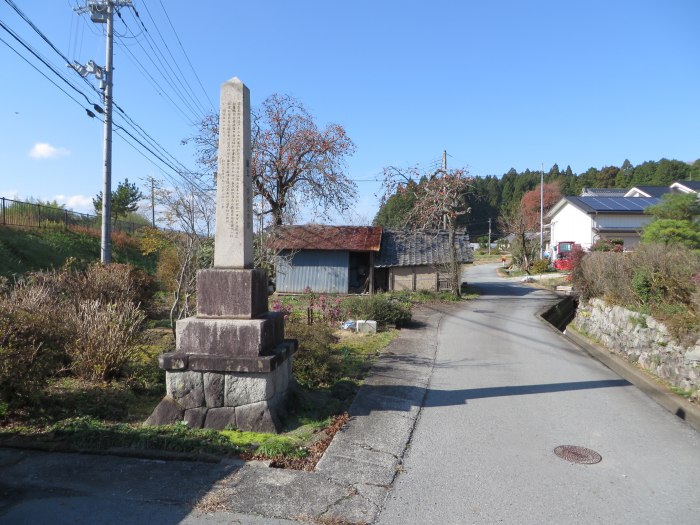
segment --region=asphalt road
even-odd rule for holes
[[[444,316],[439,332],[436,362],[427,395],[400,472],[377,521],[379,525],[499,523],[526,524],[697,524],[700,520],[700,434],[541,322],[535,314],[553,301],[552,294],[496,277],[494,265],[470,267],[467,280],[482,291],[482,296],[459,312]],[[586,465],[557,458],[553,451],[559,445],[575,445],[594,450],[602,456],[601,463]]]

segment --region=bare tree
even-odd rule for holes
[[[467,202],[467,197],[472,186],[472,180],[466,168],[447,170],[441,169],[427,175],[414,168],[403,170],[393,167],[386,167],[384,171],[384,198],[399,193],[413,192],[415,197],[413,206],[406,214],[407,226],[424,229],[446,229],[449,235],[450,253],[449,271],[452,291],[458,298],[461,294],[460,285],[461,265],[457,259],[456,235],[458,219],[470,211]]]
[[[193,315],[195,311],[196,277],[197,270],[211,266],[213,262],[213,240],[212,236],[215,214],[215,202],[213,196],[213,190],[203,191],[193,184],[184,184],[178,187],[167,187],[159,183],[155,193],[158,205],[162,212],[162,217],[168,228],[153,233],[165,241],[167,246],[172,250],[171,255],[174,259],[171,270],[166,273],[170,283],[165,283],[173,293],[170,311],[170,318],[173,328],[176,320]]]
[[[537,257],[540,250],[539,244],[539,240],[534,234],[532,223],[530,219],[519,205],[501,214],[498,221],[500,231],[512,233],[514,237],[511,246],[511,251],[514,264],[520,267],[520,269],[529,273],[530,266]]]
[[[345,160],[356,148],[341,125],[330,124],[320,131],[311,115],[301,102],[289,96],[274,94],[266,99],[259,108],[253,109],[251,127],[252,171],[255,193],[263,197],[266,205],[263,213],[270,216],[272,224],[279,225],[288,222],[300,205],[310,205],[327,212],[334,211],[345,212],[356,199],[356,187],[345,171]],[[217,169],[218,136],[219,130],[218,115],[209,115],[200,124],[197,134],[182,143],[194,142],[197,152],[197,163],[213,178]]]

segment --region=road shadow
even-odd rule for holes
[[[237,463],[210,463],[187,461],[171,461],[119,456],[4,449],[0,448],[0,524],[40,523],[65,524],[82,523],[172,525],[181,523],[196,510],[208,511],[207,493],[221,480],[232,475],[241,465]]]
[[[469,285],[476,290],[482,296],[522,297],[541,291],[540,289],[535,288],[522,285],[518,283],[508,282],[476,282]]]
[[[419,386],[405,385],[376,385],[368,384],[364,385],[356,401],[350,411],[351,416],[365,416],[375,411],[390,410],[409,411],[417,407],[441,407],[462,405],[471,400],[490,398],[513,396],[545,394],[586,390],[633,386],[630,382],[623,379],[555,383],[547,384],[517,385],[469,389],[449,390],[442,390],[431,388],[426,389]]]

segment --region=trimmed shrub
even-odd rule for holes
[[[634,270],[634,275],[639,284],[639,293],[636,297],[641,304],[650,303],[690,304],[692,295],[695,290],[695,285],[692,279],[700,270],[700,257],[691,250],[680,245],[642,244],[631,255],[631,263]]]
[[[578,267],[574,283],[577,288],[585,298],[594,297],[600,297],[614,303],[623,305],[630,304],[635,301],[630,285],[632,271],[628,254],[611,251],[597,251],[589,254],[582,258]]]
[[[671,246],[642,243],[633,253],[595,252],[585,255],[574,270],[574,285],[584,299],[599,297],[610,303],[639,310],[649,314],[665,324],[677,339],[695,340],[700,326],[700,293],[698,289],[700,269],[700,255],[682,246]]]
[[[44,386],[50,377],[58,371],[67,361],[63,349],[69,335],[55,300],[46,286],[32,284],[22,281],[0,299],[0,399],[14,404],[18,404]]]
[[[75,335],[66,346],[66,350],[71,360],[71,368],[78,377],[91,380],[107,380],[117,376],[123,366],[139,354],[138,346],[141,326],[146,316],[134,303],[121,301],[109,303],[104,303],[98,300],[82,300],[69,316],[69,324]]]
[[[531,273],[539,274],[546,273],[549,269],[549,260],[545,258],[546,259],[539,259],[533,262],[530,269]]]
[[[378,325],[385,326],[389,324],[393,324],[398,327],[406,324],[411,321],[411,304],[395,298],[388,294],[376,294],[376,295],[361,297],[353,297],[347,300],[344,305],[351,316],[357,319],[377,320]]]
[[[320,388],[329,387],[341,378],[342,370],[342,355],[337,351],[332,349],[331,345],[337,341],[333,333],[333,328],[322,324],[308,325],[300,323],[291,323],[286,326],[286,336],[297,339],[299,343],[299,348],[293,359],[293,373],[296,380],[300,385],[309,388]]]
[[[107,266],[96,264],[78,271],[43,272],[32,274],[8,290],[0,302],[0,378],[4,397],[20,393],[26,394],[41,387],[49,377],[60,368],[71,370],[80,378],[91,380],[106,380],[118,376],[122,367],[136,356],[141,328],[145,315],[139,303],[150,301],[152,280],[143,272],[128,265],[114,264]]]
[[[96,263],[81,272],[70,272],[62,274],[67,287],[66,291],[73,297],[88,300],[100,301],[104,303],[127,302],[137,305],[147,305],[155,292],[154,281],[146,272],[131,265],[114,263],[107,265]]]

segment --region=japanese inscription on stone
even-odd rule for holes
[[[217,188],[216,236],[214,266],[224,268],[249,268],[253,267],[252,230],[252,180],[250,170],[250,113],[249,90],[239,79],[234,78],[222,85],[220,104],[219,139]]]

